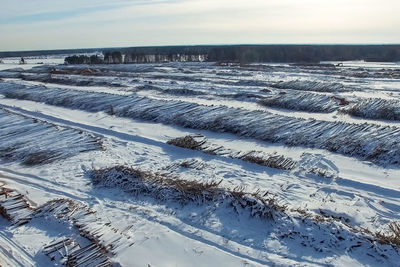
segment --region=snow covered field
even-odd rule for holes
[[[398,266],[400,259],[400,64],[347,62],[338,67],[323,65],[257,64],[245,66],[220,66],[214,63],[179,63],[116,65],[59,65],[62,59],[49,57],[40,59],[27,59],[29,64],[20,66],[17,59],[4,59],[0,67],[0,213],[0,266],[59,266],[65,264],[78,266]]]

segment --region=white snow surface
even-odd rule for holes
[[[82,66],[56,65],[63,62],[60,56],[32,60],[46,64],[18,65],[18,59],[3,59],[0,73],[0,184],[23,195],[33,209],[39,208],[47,202],[57,199],[69,199],[95,210],[96,216],[116,229],[123,236],[117,248],[108,256],[114,265],[131,266],[399,266],[400,248],[379,243],[374,236],[359,229],[390,234],[389,223],[400,222],[400,122],[393,117],[372,119],[380,107],[369,107],[368,114],[357,117],[343,112],[348,107],[332,102],[332,96],[348,100],[351,105],[370,99],[397,108],[400,102],[400,80],[397,76],[398,64],[350,62],[329,71],[321,67],[301,68],[286,64],[262,64],[269,69],[257,67],[225,67],[207,63],[182,63]],[[221,181],[219,187],[231,190],[241,187],[247,192],[266,192],[287,208],[285,214],[269,219],[254,217],[248,211],[235,209],[227,205],[207,202],[182,204],[172,200],[161,201],[152,195],[128,192],[124,188],[93,185],[90,175],[91,171],[118,165],[130,166],[154,173],[170,171],[175,178],[201,182]],[[0,266],[60,266],[59,260],[52,261],[42,252],[45,246],[61,238],[73,238],[84,244],[89,243],[69,220],[48,216],[33,216],[29,223],[19,226],[0,216]],[[235,159],[168,145],[168,140],[190,134],[202,134],[212,143],[238,151],[260,151],[282,155],[299,162],[294,170],[285,171]],[[28,154],[51,150],[58,152],[56,159],[36,165],[23,164]],[[285,106],[260,106],[259,99],[281,96],[286,92]],[[303,217],[296,211],[301,209],[314,216],[324,216],[334,221],[323,222]],[[202,169],[179,167],[179,162],[193,160],[201,163]],[[315,167],[332,175],[328,178],[309,171]],[[302,96],[302,108],[296,107],[296,94]],[[102,148],[92,145],[92,140],[101,140]],[[274,139],[264,137],[273,128]],[[368,77],[358,77],[360,67]],[[307,98],[314,110],[307,110]],[[328,105],[328,110],[315,110]],[[230,112],[240,117],[231,118]],[[321,136],[308,137],[318,132]],[[276,83],[287,86],[277,88]],[[366,133],[355,132],[360,129]]]

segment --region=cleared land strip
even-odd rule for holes
[[[251,111],[235,108],[229,108],[222,106],[208,106],[178,101],[166,101],[134,96],[130,97],[103,93],[86,92],[64,89],[48,89],[41,87],[26,87],[8,83],[0,83],[0,93],[9,98],[28,100],[54,105],[94,112],[103,111],[112,115],[158,122],[186,127],[188,128],[210,130],[216,132],[224,132],[271,142],[280,142],[290,146],[303,146],[313,148],[319,148],[342,154],[356,157],[383,165],[388,164],[398,165],[400,161],[400,127],[380,126],[372,124],[355,124],[340,122],[332,122],[294,118],[274,114],[264,111]]]

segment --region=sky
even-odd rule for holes
[[[215,44],[294,44],[379,43],[392,43],[400,44],[400,0],[106,0],[0,0],[0,51],[11,51],[53,49],[111,47],[174,45]]]

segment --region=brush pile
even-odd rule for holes
[[[0,187],[0,214],[2,216],[16,225],[22,225],[28,223],[32,218],[34,212],[34,208],[33,208],[25,197],[25,196],[14,190],[5,187],[3,183]]]
[[[290,89],[302,91],[306,91],[327,92],[339,92],[348,91],[343,84],[335,82],[335,83],[324,82],[315,80],[292,80],[290,81],[281,81],[271,85],[271,87],[277,88],[280,89]]]
[[[18,161],[25,165],[30,166],[50,163],[54,161],[71,157],[83,152],[102,149],[102,140],[94,135],[79,131],[71,128],[58,126],[47,122],[25,116],[0,108],[0,158],[10,161]]]
[[[270,97],[266,97],[258,101],[259,104],[264,106],[281,108],[300,111],[314,112],[329,113],[336,110],[340,107],[337,102],[327,95],[323,95],[314,93],[302,92],[291,91],[289,90],[275,95]]]
[[[400,101],[396,100],[390,100],[378,98],[369,98],[361,101],[353,105],[347,109],[342,110],[342,112],[346,113],[353,116],[361,117],[365,118],[374,119],[391,120],[400,121]]]
[[[222,133],[229,133],[275,143],[280,142],[289,146],[302,146],[329,150],[329,151],[372,161],[381,165],[390,164],[396,165],[400,163],[400,133],[399,128],[366,123],[362,124],[356,124],[337,121],[336,122],[296,118],[278,115],[259,110],[246,110],[238,108],[231,108],[224,106],[209,106],[173,100],[169,101],[152,99],[144,97],[115,95],[106,93],[98,93],[64,89],[45,89],[32,86],[26,88],[21,87],[16,90],[13,86],[6,83],[0,83],[0,92],[9,98],[26,99],[41,102],[48,104],[94,112],[108,112],[112,103],[116,116],[126,117],[170,124],[196,129],[202,129]]]
[[[221,187],[220,186],[221,181],[213,181],[203,182],[191,180],[185,180],[168,174],[158,173],[154,173],[136,168],[119,165],[109,168],[90,171],[89,175],[94,185],[110,188],[119,188],[136,196],[141,195],[153,197],[161,201],[173,201],[182,204],[186,204],[193,203],[197,204],[208,203],[218,206],[224,203],[228,206],[234,207],[235,211],[246,210],[250,212],[251,216],[262,218],[274,219],[277,216],[283,216],[286,206],[278,204],[275,198],[269,197],[268,193],[262,194],[259,191],[254,193],[246,193],[242,187],[238,187],[231,190]]]
[[[259,151],[248,151],[250,152],[235,151],[231,149],[227,149],[222,146],[219,146],[211,143],[202,135],[196,134],[198,135],[189,135],[172,139],[167,142],[168,144],[180,147],[194,150],[198,150],[208,154],[215,155],[225,156],[231,158],[238,159],[260,165],[283,170],[291,170],[295,168],[297,164],[297,162],[290,158],[285,157],[276,153],[271,154],[267,154],[263,152]]]

